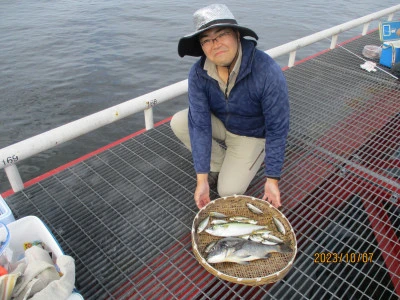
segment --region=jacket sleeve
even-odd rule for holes
[[[212,137],[211,120],[211,114],[207,94],[204,88],[204,81],[199,76],[196,71],[196,63],[192,68],[189,74],[188,85],[189,111],[188,118],[189,130],[194,166],[196,173],[208,173],[210,170],[211,148]]]
[[[265,81],[262,102],[262,107],[265,120],[266,151],[265,162],[265,175],[268,177],[280,178],[284,159],[286,143],[289,127],[289,119],[290,115],[288,93],[286,80],[278,64],[273,62],[267,75]]]

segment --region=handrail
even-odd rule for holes
[[[153,128],[153,122],[152,107],[166,101],[170,100],[187,93],[188,85],[187,79],[138,97],[101,111],[82,118],[35,136],[0,149],[0,169],[4,167],[12,188],[15,192],[24,189],[23,184],[20,176],[15,164],[20,161],[92,131],[131,115],[141,111],[145,112],[146,129]],[[380,11],[316,33],[265,51],[273,58],[290,53],[288,68],[294,65],[296,50],[304,47],[329,37],[332,37],[331,49],[335,47],[338,34],[364,24],[362,35],[366,33],[369,23],[374,20],[389,15],[388,21],[392,19],[394,13],[400,10],[400,4]]]
[[[393,13],[400,10],[400,4],[365,16],[330,28],[310,35],[293,41],[265,51],[267,53],[273,58],[292,52],[309,45],[330,37],[335,38],[339,34],[343,32],[364,24],[369,25],[370,22],[390,14],[389,21],[393,18]],[[367,27],[364,27],[362,34],[365,35],[367,31]],[[333,49],[337,42],[332,43],[330,48]]]

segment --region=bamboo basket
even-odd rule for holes
[[[283,214],[269,203],[260,199],[252,197],[240,195],[225,197],[214,200],[200,210],[197,214],[193,221],[191,238],[192,240],[192,248],[195,256],[199,263],[209,272],[219,278],[235,283],[252,286],[268,284],[273,283],[283,278],[288,272],[292,266],[297,252],[297,244],[295,235],[292,227],[289,222]],[[225,214],[229,217],[236,216],[241,216],[250,218],[258,221],[258,225],[265,225],[276,236],[282,239],[293,251],[290,253],[274,253],[267,259],[261,259],[253,261],[246,265],[229,262],[210,264],[206,261],[207,253],[204,252],[208,244],[221,238],[211,235],[204,231],[198,234],[197,229],[200,222],[209,215],[210,212],[217,212]],[[272,217],[278,218],[284,226],[286,231],[285,235],[281,234],[277,229],[273,221]],[[245,203],[250,203],[262,210],[263,214],[259,215],[250,211]]]

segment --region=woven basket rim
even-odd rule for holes
[[[232,196],[224,197],[213,200],[199,211],[193,221],[191,238],[192,242],[192,248],[195,256],[199,263],[210,273],[219,278],[232,282],[241,284],[254,286],[259,285],[272,283],[281,279],[286,275],[293,265],[297,252],[297,241],[291,224],[283,214],[269,203],[263,200],[254,197],[242,195],[234,195]],[[265,213],[266,210],[274,216],[279,216],[280,220],[285,223],[286,232],[285,237],[290,240],[293,251],[290,258],[287,262],[285,266],[271,273],[266,274],[265,276],[249,277],[238,277],[221,270],[220,264],[209,264],[203,256],[198,246],[199,235],[196,231],[199,222],[203,219],[201,216],[207,215],[209,210],[216,206],[221,202],[231,201],[230,200],[250,202],[255,202],[252,204],[257,204],[257,207],[262,208]],[[225,264],[231,264],[231,269],[240,268],[244,268],[247,267],[233,263],[222,263]],[[261,259],[251,262],[253,267],[260,263]]]

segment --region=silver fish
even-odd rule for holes
[[[248,234],[239,236],[237,237],[247,240],[251,237],[249,236],[251,235]]]
[[[246,217],[242,217],[236,216],[238,217],[232,217],[228,219],[231,221],[245,223],[253,224],[257,224],[259,222],[257,221]]]
[[[285,244],[275,245],[267,245],[234,237],[228,237],[219,240],[213,248],[208,255],[206,260],[209,263],[234,262],[240,264],[248,264],[249,261],[260,259],[266,259],[270,257],[272,253],[276,252],[281,253],[288,253],[293,251],[289,246]]]
[[[216,218],[226,218],[228,217],[224,214],[217,212],[210,212],[209,215]]]
[[[218,241],[214,241],[210,243],[209,243],[205,249],[205,252],[208,253],[210,252],[217,242]]]
[[[248,220],[251,218],[240,216],[236,216],[228,218],[231,220],[236,220],[234,221],[241,220]]]
[[[197,233],[201,233],[206,227],[208,224],[210,217],[208,216],[202,220],[199,224],[197,229]]]
[[[251,234],[253,231],[258,230],[265,228],[264,226],[257,225],[245,223],[227,223],[225,224],[218,224],[208,228],[205,231],[210,234],[215,236],[226,237],[235,236],[239,236],[249,234]]]
[[[253,205],[250,203],[246,203],[246,204],[250,211],[251,211],[256,214],[263,214],[263,211],[262,211],[257,207]]]
[[[270,235],[271,232],[269,231],[267,231],[261,234],[261,235],[263,239],[267,239]]]
[[[220,219],[215,219],[217,220],[212,220],[211,223],[213,225],[219,224],[223,224],[228,223],[228,221]]]
[[[263,237],[262,239],[261,235],[250,235],[249,239],[252,241],[257,242],[261,242],[263,241]]]
[[[264,240],[261,241],[262,244],[269,245],[276,245],[279,243],[272,242],[264,239]]]
[[[286,231],[282,223],[277,218],[273,217],[273,220],[279,232],[283,234],[284,236],[286,232]]]
[[[267,229],[260,229],[262,230],[257,230],[251,233],[254,234],[262,234],[260,235],[264,234],[272,232],[271,231]],[[266,225],[265,227],[267,227]]]
[[[283,243],[283,240],[273,235],[269,234],[267,235],[269,236],[265,237],[263,236],[264,239],[269,241],[274,242],[280,244],[278,243]]]

